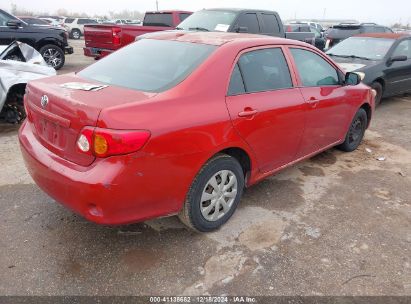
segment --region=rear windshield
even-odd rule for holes
[[[87,79],[101,82],[105,84],[124,87],[147,92],[162,92],[175,86],[181,82],[193,72],[216,48],[216,46],[173,41],[142,39],[121,49],[79,72],[79,75]]]
[[[327,33],[328,37],[337,38],[345,38],[356,35],[361,33],[361,30],[359,26],[333,26],[335,27],[331,28],[329,32]]]
[[[146,13],[144,20],[143,25],[148,26],[156,26],[169,27],[173,27],[173,17],[171,13]]]

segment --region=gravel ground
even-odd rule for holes
[[[378,110],[364,142],[357,152],[346,154],[333,149],[286,170],[249,189],[234,216],[222,230],[209,234],[197,234],[188,231],[174,217],[121,227],[98,226],[83,219],[57,204],[37,187],[30,178],[22,162],[17,141],[17,127],[0,124],[0,162],[3,168],[0,175],[0,295],[222,295],[411,295],[411,96],[387,99]],[[60,73],[75,71],[94,61],[81,55],[81,41],[72,41],[76,54],[67,57],[67,65]],[[385,157],[385,161],[377,161],[378,157]]]

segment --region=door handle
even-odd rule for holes
[[[259,112],[258,111],[251,108],[245,108],[244,111],[243,111],[239,113],[238,114],[239,117],[250,117],[255,115]]]
[[[321,101],[315,98],[316,97],[311,97],[308,101],[308,102],[311,106],[311,107],[315,108],[318,104],[318,103]]]

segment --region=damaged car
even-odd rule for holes
[[[28,81],[56,75],[56,71],[51,67],[49,67],[42,57],[39,52],[27,44],[16,41],[7,46],[0,46],[0,119],[10,123],[19,123],[23,121],[26,116],[23,101],[23,97],[25,93],[26,85]]]

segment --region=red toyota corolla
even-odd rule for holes
[[[25,102],[28,118],[21,127],[19,134],[22,152],[29,172],[38,185],[53,198],[92,221],[103,224],[124,224],[158,217],[176,215],[189,227],[205,232],[217,229],[233,215],[244,189],[288,166],[335,146],[345,151],[353,151],[358,147],[369,124],[374,108],[374,91],[360,83],[360,76],[353,73],[344,74],[332,60],[313,47],[296,41],[246,34],[165,32],[136,42],[77,73],[34,81],[28,84]]]

